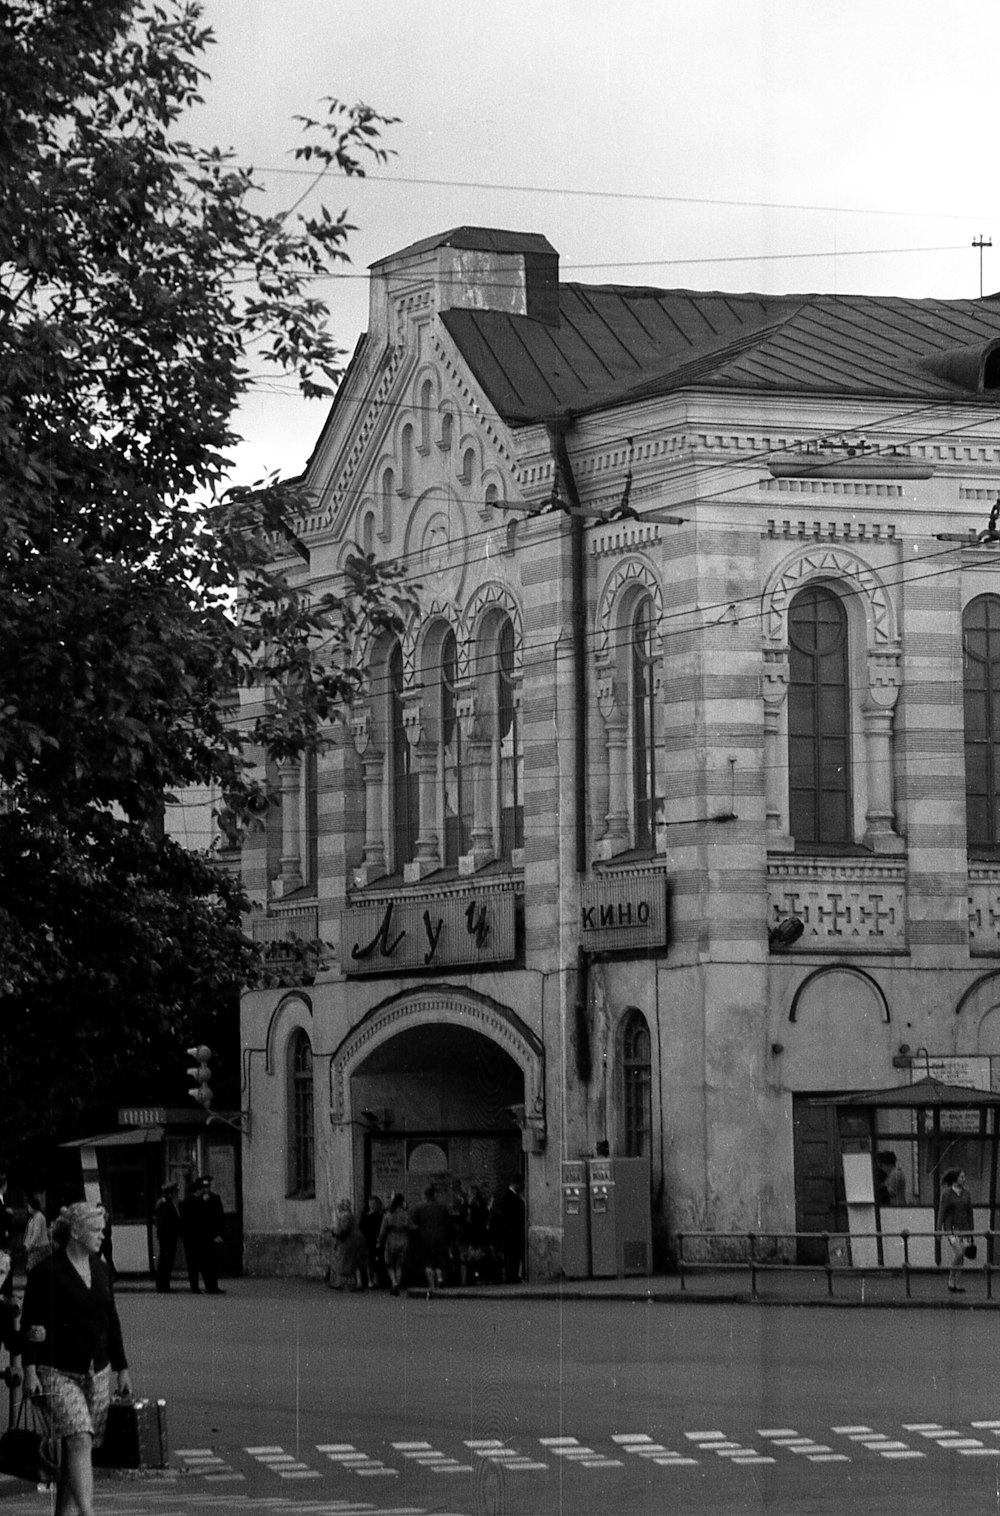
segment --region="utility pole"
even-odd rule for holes
[[[984,238],[981,233],[978,238],[972,240],[972,248],[979,248],[980,282],[980,299],[983,295],[983,251],[984,247],[992,247],[992,242],[991,238]]]

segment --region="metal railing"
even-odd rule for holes
[[[688,1278],[700,1272],[744,1272],[748,1276],[751,1296],[756,1297],[760,1275],[825,1273],[828,1296],[834,1297],[834,1278],[895,1275],[903,1277],[906,1298],[911,1298],[911,1279],[914,1274],[939,1273],[949,1267],[946,1258],[939,1263],[913,1262],[910,1249],[912,1242],[931,1239],[938,1255],[937,1242],[951,1233],[903,1229],[898,1232],[685,1232],[677,1234],[678,1270],[681,1290],[685,1291]],[[977,1256],[968,1273],[984,1275],[987,1299],[993,1300],[992,1278],[1000,1270],[1000,1263],[992,1262],[998,1251],[994,1244],[1000,1233],[987,1229],[968,1234],[977,1245]],[[880,1259],[887,1244],[902,1246],[902,1257],[898,1263],[874,1260],[866,1263],[843,1262],[837,1260],[837,1249],[867,1242]],[[800,1241],[822,1246],[823,1260],[801,1263],[796,1260]],[[694,1242],[716,1256],[686,1257],[685,1248]],[[788,1257],[776,1256],[783,1251]]]

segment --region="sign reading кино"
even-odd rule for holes
[[[669,929],[667,880],[662,873],[638,873],[609,877],[582,884],[580,915],[581,945],[589,950],[602,951],[660,948],[668,946]]]

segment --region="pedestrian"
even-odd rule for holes
[[[359,1290],[364,1288],[368,1263],[366,1243],[350,1200],[343,1198],[337,1203],[334,1223],[332,1228],[333,1248],[329,1278],[329,1288],[337,1290]]]
[[[94,1516],[92,1448],[102,1442],[114,1373],[118,1393],[128,1396],[131,1388],[110,1271],[100,1255],[105,1223],[104,1209],[84,1201],[62,1208],[51,1227],[52,1252],[30,1272],[25,1292],[21,1324],[25,1396],[44,1396],[52,1434],[61,1444],[54,1516],[67,1516],[75,1509],[82,1516]]]
[[[49,1231],[48,1224],[38,1196],[29,1193],[26,1197],[27,1220],[22,1241],[26,1257],[26,1271],[28,1272],[50,1252]]]
[[[464,1260],[464,1282],[477,1283],[483,1279],[488,1266],[490,1210],[479,1186],[473,1186],[470,1193],[466,1214],[466,1238]]]
[[[380,1245],[381,1230],[384,1216],[384,1208],[381,1198],[376,1194],[372,1194],[368,1198],[360,1220],[360,1227],[366,1244],[367,1256],[367,1283],[370,1290],[381,1285],[383,1263]]]
[[[212,1191],[212,1175],[205,1174],[195,1181],[191,1191],[180,1207],[181,1234],[184,1244],[190,1288],[193,1293],[200,1293],[200,1279],[204,1281],[204,1292],[214,1294],[226,1293],[218,1285],[218,1250],[223,1238],[224,1214],[221,1198]]]
[[[419,1262],[424,1272],[428,1296],[434,1288],[442,1286],[449,1259],[451,1220],[448,1208],[438,1200],[435,1184],[429,1183],[424,1190],[422,1203],[416,1206],[411,1216],[411,1226],[415,1237]]]
[[[177,1182],[171,1181],[161,1186],[161,1193],[154,1208],[154,1226],[157,1248],[155,1271],[156,1290],[161,1293],[170,1291],[178,1241],[181,1234],[181,1219],[178,1201],[179,1186]]]
[[[12,1299],[13,1294],[13,1244],[15,1232],[15,1221],[14,1214],[7,1202],[7,1175],[0,1171],[0,1253],[7,1256],[7,1271],[0,1283],[0,1298]]]
[[[390,1293],[395,1296],[400,1295],[410,1242],[410,1220],[405,1195],[396,1191],[382,1220],[379,1242],[390,1284]]]
[[[510,1181],[507,1187],[494,1201],[492,1224],[494,1229],[495,1243],[501,1262],[504,1283],[517,1283],[522,1279],[524,1270],[526,1209],[523,1194],[523,1181],[518,1176]]]
[[[937,1230],[943,1234],[950,1256],[947,1286],[951,1293],[966,1293],[959,1281],[969,1247],[974,1247],[972,1240],[974,1221],[971,1198],[965,1187],[966,1177],[963,1170],[951,1169],[943,1175],[943,1186],[938,1213]]]
[[[884,1150],[877,1155],[880,1168],[880,1194],[885,1197],[880,1199],[879,1204],[889,1206],[901,1206],[906,1204],[906,1182],[904,1173],[898,1164],[896,1153],[892,1150]]]

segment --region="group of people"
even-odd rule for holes
[[[456,1181],[447,1205],[432,1182],[425,1187],[421,1202],[410,1209],[404,1195],[397,1191],[385,1205],[379,1195],[370,1196],[359,1219],[348,1199],[339,1201],[332,1230],[333,1247],[328,1276],[329,1287],[340,1290],[388,1287],[392,1295],[399,1295],[407,1278],[421,1283],[429,1292],[450,1283],[517,1282],[524,1277],[525,1243],[525,1206],[522,1181],[516,1177],[489,1201],[475,1185],[466,1193]]]
[[[155,1286],[159,1293],[170,1292],[179,1241],[183,1242],[190,1292],[200,1293],[203,1281],[205,1293],[225,1294],[218,1281],[219,1248],[223,1238],[224,1210],[221,1198],[214,1192],[212,1175],[204,1174],[193,1181],[184,1199],[179,1201],[179,1184],[173,1180],[164,1184],[154,1210],[154,1227],[156,1238]]]

